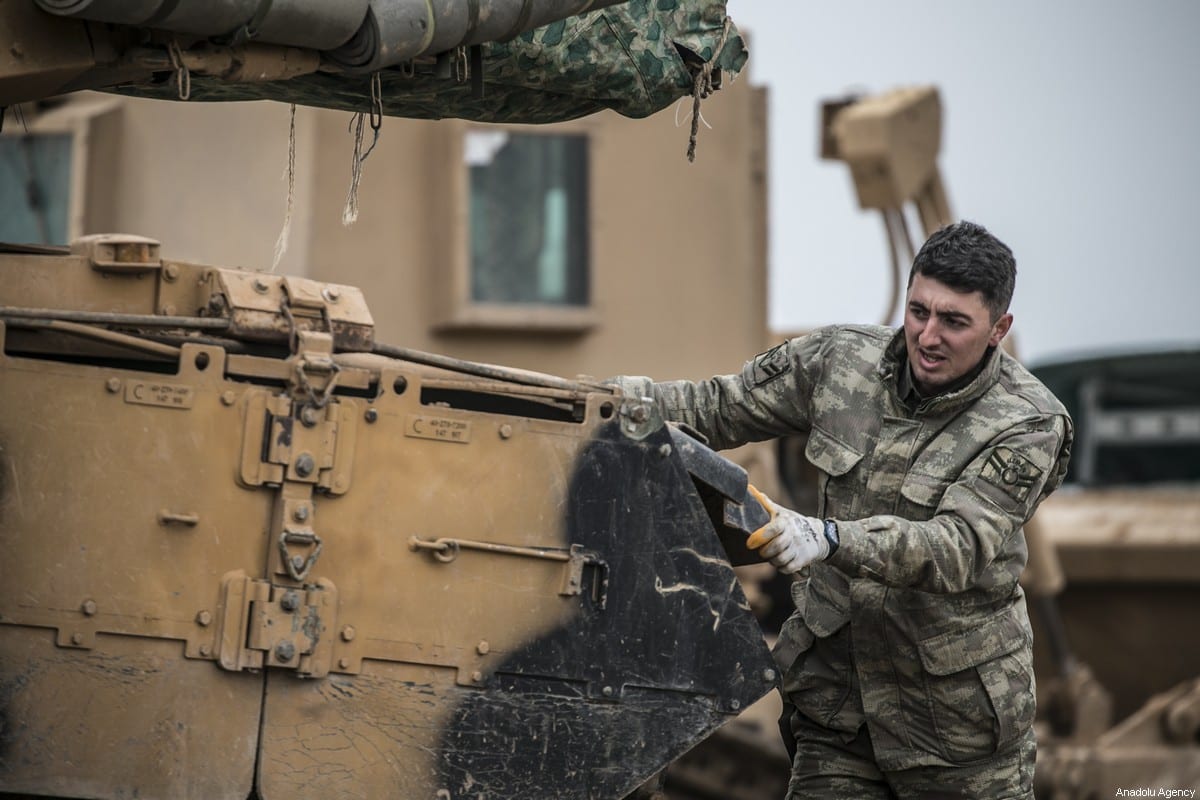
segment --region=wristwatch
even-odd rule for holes
[[[840,545],[840,539],[836,522],[831,519],[824,519],[824,534],[829,544],[829,552],[826,558],[830,557],[836,552]]]

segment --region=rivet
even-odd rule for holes
[[[195,620],[198,625],[205,627],[211,624],[212,620],[212,614],[207,610],[202,610],[197,613]]]
[[[471,678],[473,682],[478,683],[482,681],[482,673],[479,671],[473,671]]]
[[[173,282],[178,278],[178,266],[171,264],[164,266],[163,273],[164,281]]]
[[[221,402],[227,406],[231,406],[235,402],[236,396],[232,390],[225,390],[221,396]]]
[[[278,661],[286,663],[291,661],[295,654],[295,645],[290,641],[285,640],[278,643],[275,649],[275,655]]]
[[[71,642],[76,645],[81,644],[83,640],[83,635],[77,632],[72,634],[71,638]]]
[[[736,711],[740,709],[741,705],[740,701],[736,699],[732,699],[730,703],[730,708]]]
[[[211,652],[211,647],[206,644],[199,647],[199,654],[204,657],[210,656]]]
[[[336,287],[330,286],[324,289],[322,293],[324,298],[331,303],[336,303],[340,298],[340,292]]]
[[[268,290],[268,285],[260,278],[255,278],[252,284],[253,289],[260,294],[265,294]]]
[[[612,697],[614,693],[613,687],[609,686],[605,686],[602,690],[603,696],[608,697]]]
[[[502,424],[499,429],[499,436],[503,439],[508,439],[512,436],[513,430],[511,424]]]
[[[355,638],[356,632],[355,627],[348,625],[341,630],[341,638],[346,642],[350,642]]]
[[[111,393],[116,393],[120,390],[121,382],[118,378],[113,377],[108,379],[106,382],[106,389]]]
[[[311,454],[306,452],[299,455],[295,461],[294,468],[297,475],[301,477],[307,477],[312,474],[315,468],[315,462]]]
[[[368,424],[372,424],[376,422],[378,418],[378,413],[377,409],[373,408],[368,408],[364,414],[364,418]]]
[[[300,606],[300,599],[298,593],[293,590],[286,591],[280,601],[280,605],[284,611],[291,612],[295,611]]]
[[[307,520],[309,516],[309,508],[306,504],[297,506],[293,511],[293,517],[296,521],[303,522]]]
[[[347,658],[341,658],[338,662],[338,667],[344,670],[349,668],[350,664],[350,660]]]
[[[486,655],[490,650],[490,645],[485,639],[484,641],[480,641],[476,648],[478,653],[481,655]]]
[[[307,427],[314,427],[320,420],[320,411],[314,406],[310,405],[306,405],[301,411],[300,417],[303,424]]]
[[[97,605],[94,600],[88,599],[82,603],[81,608],[82,612],[87,616],[91,616],[97,614]]]
[[[765,681],[770,682],[774,682],[776,679],[776,672],[772,669],[768,668],[763,670],[763,677]]]

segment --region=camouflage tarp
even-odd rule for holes
[[[432,63],[417,63],[412,70],[396,67],[380,71],[383,115],[432,119],[452,117],[491,122],[545,123],[577,118],[608,108],[630,117],[645,117],[692,93],[697,66],[715,58],[715,64],[726,76],[739,72],[748,57],[744,42],[733,25],[725,32],[725,2],[708,0],[632,0],[624,4],[574,17],[523,34],[508,42],[482,44],[483,84],[481,98],[470,83],[453,76],[439,78]],[[362,112],[371,110],[370,76],[320,72],[281,81],[261,83],[236,83],[193,74],[190,99],[204,101],[269,100]],[[178,96],[174,81],[157,84],[124,85],[111,90],[125,94],[171,100]]]

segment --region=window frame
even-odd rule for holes
[[[451,220],[444,235],[449,269],[438,269],[435,264],[433,284],[438,294],[434,330],[441,332],[503,331],[510,332],[584,333],[596,327],[600,320],[595,298],[595,246],[596,217],[593,185],[598,135],[596,126],[578,122],[536,126],[506,125],[484,126],[463,121],[454,121],[446,140],[449,144],[448,163],[455,165],[453,178],[443,184],[448,195],[436,199],[449,211],[444,218]],[[465,159],[465,143],[468,132],[473,131],[503,131],[522,136],[582,136],[586,139],[588,179],[587,244],[586,305],[573,306],[544,303],[509,303],[478,301],[472,295],[471,231],[470,204],[471,199],[470,168]]]

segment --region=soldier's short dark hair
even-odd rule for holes
[[[979,224],[967,221],[960,221],[946,226],[933,233],[922,246],[914,259],[908,281],[910,288],[914,275],[920,274],[963,292],[980,291],[994,321],[1007,311],[1014,291],[1016,272],[1016,263],[1011,249]]]

